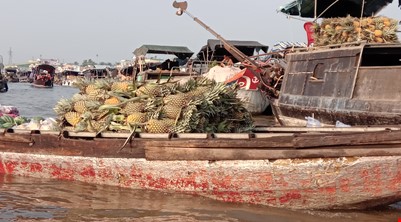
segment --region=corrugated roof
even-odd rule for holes
[[[185,59],[187,57],[191,57],[194,53],[186,47],[184,46],[174,46],[154,45],[142,45],[142,46],[134,50],[134,52],[133,52],[135,56],[145,55],[149,53],[156,54],[173,54],[177,56],[177,57],[181,59]]]
[[[227,42],[231,44],[236,47],[244,47],[253,48],[257,50],[262,50],[266,52],[267,52],[268,48],[268,46],[262,44],[256,41],[229,40]],[[222,48],[223,47],[223,43],[220,40],[216,39],[209,39],[207,42],[207,44],[212,51],[214,51],[218,48]]]

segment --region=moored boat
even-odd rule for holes
[[[375,44],[355,43],[357,44],[342,45],[304,49],[287,54],[288,65],[283,80],[279,98],[272,103],[274,113],[282,125],[291,126],[305,126],[307,116],[313,116],[324,124],[333,125],[338,121],[351,125],[389,125],[401,123],[400,113],[401,91],[395,83],[401,81],[401,44]]]
[[[336,2],[328,5],[315,1],[315,7],[309,7],[314,1],[297,1],[280,8],[283,13],[304,17],[315,18],[318,14],[322,19],[320,24],[314,20],[303,25],[307,33],[309,47],[299,50],[294,50],[286,55],[287,65],[279,95],[272,103],[273,110],[280,123],[287,126],[305,126],[306,122],[305,117],[312,116],[323,124],[333,125],[338,121],[351,125],[384,125],[401,123],[399,104],[401,100],[401,92],[396,82],[400,81],[401,65],[401,46],[397,36],[399,21],[383,16],[374,16],[384,7],[393,1],[362,1],[357,3],[350,1]]]

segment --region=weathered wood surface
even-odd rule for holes
[[[129,143],[121,150],[121,146],[125,143],[125,139],[115,139],[93,138],[90,139],[86,138],[66,138],[58,135],[50,134],[20,134],[11,133],[0,135],[0,151],[24,153],[43,154],[55,155],[76,156],[101,157],[110,158],[114,157],[131,158],[140,158],[144,157],[144,153],[143,146],[140,141],[133,141]]]
[[[229,140],[187,140],[184,142],[181,140],[161,140],[145,141],[144,144],[146,158],[152,160],[246,160],[269,159],[303,158],[326,157],[377,156],[384,156],[401,155],[401,131],[388,132],[387,130],[382,132],[352,133],[339,133],[335,134],[331,133],[297,134],[260,139],[237,140],[233,139]]]
[[[327,147],[308,149],[251,149],[237,148],[229,149],[207,148],[183,148],[161,147],[151,147],[145,146],[145,155],[148,160],[260,160],[267,159],[271,160],[278,159],[319,158],[327,158],[365,156],[401,156],[401,146],[396,147],[382,146],[369,147],[361,146],[351,147],[347,146],[337,147],[335,148]]]
[[[0,135],[0,151],[26,153],[62,155],[113,158],[141,158],[145,157],[152,160],[242,160],[296,158],[325,157],[360,156],[378,156],[401,155],[401,131],[378,131],[380,132],[314,133],[265,133],[234,135],[236,134],[219,134],[219,136],[208,135],[202,135],[196,140],[196,134],[188,137],[170,137],[163,135],[155,135],[155,139],[149,135],[132,139],[124,146],[126,139],[119,135],[115,138],[107,138],[89,137],[85,133],[82,138],[76,137],[66,137],[62,134],[18,133],[7,133]]]

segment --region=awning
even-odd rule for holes
[[[197,56],[200,60],[217,60],[221,59],[224,55],[229,54],[225,48],[224,49],[224,45],[220,40],[214,39],[210,39],[207,41],[207,45],[203,46]],[[256,41],[246,41],[230,40],[226,41],[228,42],[234,46],[243,53],[247,56],[251,56],[254,54],[255,50],[258,51],[263,50],[266,54],[268,50],[268,46],[262,44]],[[210,52],[208,56],[206,55],[208,51]],[[213,55],[212,57],[212,53],[213,51]],[[232,59],[235,60],[235,58]]]
[[[156,54],[172,54],[176,56],[180,59],[185,59],[186,57],[190,58],[194,53],[186,47],[182,46],[172,46],[152,45],[142,45],[142,46],[134,50],[134,52],[133,52],[135,56],[143,56],[149,53]]]
[[[40,64],[36,66],[35,69],[39,71],[40,70],[46,70],[49,74],[53,74],[55,73],[55,69],[57,69],[53,66],[48,64]]]
[[[372,16],[376,14],[382,9],[389,4],[394,0],[339,0],[322,15],[320,16],[321,18],[340,17],[344,17],[350,15],[356,17],[361,17],[362,5],[363,1],[365,2],[363,13],[363,17]],[[296,16],[313,18],[314,16],[315,0],[295,0],[279,8],[278,11],[287,14]],[[324,11],[333,3],[337,0],[317,0],[317,17]],[[399,0],[399,1],[401,5],[401,0]]]

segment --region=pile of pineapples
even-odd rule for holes
[[[321,46],[333,44],[339,44],[360,41],[365,41],[375,43],[391,43],[398,42],[397,31],[398,25],[398,21],[387,17],[365,17],[361,19],[349,16],[347,17],[322,19],[321,24],[316,23],[314,26],[314,32],[315,46]]]
[[[235,84],[230,86],[204,78],[190,80],[186,83],[181,85],[175,82],[155,83],[147,83],[143,84],[117,81],[112,79],[101,79],[94,81],[82,79],[75,84],[81,91],[68,99],[61,99],[56,105],[54,110],[57,114],[60,127],[63,130],[78,132],[86,131],[100,133],[105,131],[126,132],[167,133],[200,133],[207,132],[211,133],[222,132],[244,132],[252,130],[253,124],[251,115],[236,96],[238,88]]]

